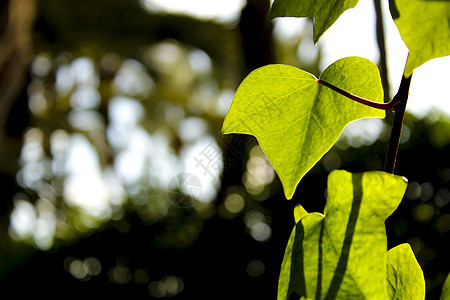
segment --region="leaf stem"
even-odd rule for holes
[[[408,77],[403,76],[400,85],[399,89],[397,93],[391,101],[395,101],[396,102],[394,119],[392,127],[390,140],[386,157],[385,166],[385,172],[394,174],[395,166],[402,129],[405,112],[409,93],[409,89],[412,75]]]
[[[320,79],[319,78],[318,83],[323,85],[344,96],[359,103],[375,108],[383,110],[395,110],[397,104],[398,104],[399,100],[395,97],[390,101],[386,103],[381,103],[370,100],[357,96],[339,88],[327,82]]]
[[[385,97],[385,99],[388,99],[390,94],[390,88],[388,78],[388,74],[386,58],[386,49],[385,36],[383,22],[383,16],[381,4],[381,0],[374,0],[374,6],[376,14],[376,31],[377,41],[379,52],[380,57],[379,62],[380,75]]]
[[[357,96],[339,88],[319,78],[318,83],[329,88],[338,93],[348,98],[364,105],[383,110],[392,110],[395,112],[391,135],[385,162],[385,172],[394,173],[396,160],[398,151],[403,123],[409,93],[409,89],[412,75],[408,77],[403,77],[398,91],[391,101],[384,103],[380,103]]]

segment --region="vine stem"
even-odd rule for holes
[[[386,172],[394,174],[396,161],[397,157],[398,149],[400,142],[401,135],[406,107],[409,94],[409,89],[412,75],[408,77],[403,76],[400,85],[399,89],[397,93],[391,101],[396,101],[394,119],[392,127],[390,139],[386,156],[385,165],[384,171]]]
[[[386,47],[384,30],[383,21],[383,16],[381,4],[381,0],[374,0],[374,5],[376,16],[376,33],[377,41],[379,52],[380,57],[379,62],[380,75],[385,97],[385,99],[388,99],[390,94],[390,88],[388,78],[388,72],[386,58]]]
[[[335,86],[327,82],[320,79],[319,78],[318,83],[329,88],[338,93],[348,98],[364,105],[383,110],[394,110],[400,99],[399,99],[395,97],[390,101],[386,103],[383,103],[377,102],[360,97],[350,93]]]
[[[338,93],[350,99],[362,104],[375,108],[383,110],[392,110],[395,112],[388,149],[385,162],[385,172],[394,174],[395,166],[402,129],[407,102],[409,94],[409,89],[412,75],[408,77],[403,76],[397,93],[392,100],[386,103],[380,103],[357,96],[339,88],[319,78],[318,83],[329,88]]]

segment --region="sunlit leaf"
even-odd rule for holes
[[[314,17],[314,29],[313,38],[315,43],[317,43],[319,39],[323,34],[339,17],[347,9],[355,7],[359,0],[304,0],[300,1],[296,0],[275,0],[271,9],[271,17]]]
[[[297,223],[304,217],[308,215],[308,212],[299,204],[295,206],[294,211],[294,215],[295,223]]]
[[[412,73],[414,69],[431,59],[450,55],[450,1],[400,0],[390,0],[391,13],[402,38],[409,50],[409,54],[406,65],[405,71],[405,75],[408,76]]]
[[[317,213],[310,213],[302,218],[296,225],[292,232],[287,245],[281,269],[278,288],[278,300],[304,297],[315,299],[388,299],[386,284],[386,262],[387,240],[385,228],[385,220],[398,206],[406,189],[407,184],[403,177],[393,175],[379,171],[355,174],[340,170],[331,172],[328,179],[328,197],[324,215]]]
[[[425,279],[421,268],[417,261],[409,244],[402,244],[390,249],[387,253],[387,291],[390,299],[395,300],[409,299],[412,300],[421,300],[425,299]]]
[[[349,122],[366,117],[385,117],[385,112],[359,104],[318,83],[318,79],[313,75],[295,67],[283,65],[268,65],[254,71],[246,77],[237,90],[222,128],[223,133],[240,133],[254,135],[280,178],[287,198],[292,198],[296,188],[301,179],[334,144],[345,127]],[[319,78],[354,94],[380,103],[383,99],[383,93],[378,68],[369,60],[357,57],[349,57],[337,61],[326,69]]]

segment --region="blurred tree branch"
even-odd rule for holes
[[[268,14],[270,6],[268,1],[252,0],[248,0],[246,5],[241,12],[241,16],[239,24],[239,28],[241,36],[242,50],[244,58],[245,69],[240,76],[243,78],[255,69],[270,63],[274,62],[273,52],[271,40],[272,29],[272,25],[268,20]],[[223,173],[221,193],[218,198],[224,198],[226,195],[226,187],[234,185],[242,184],[241,178],[243,174],[242,163],[243,157],[253,141],[249,136],[243,135],[227,135],[225,138],[226,142],[223,149],[226,160],[226,166]]]
[[[5,127],[8,120],[8,116],[12,106],[26,84],[26,76],[32,53],[32,30],[35,11],[35,4],[34,0],[10,0],[5,2],[1,8],[0,17],[3,21],[0,25],[0,142],[2,142],[5,134]]]

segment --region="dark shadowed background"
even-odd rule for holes
[[[311,20],[307,20],[293,33],[280,37],[280,23],[268,20],[269,1],[243,0],[235,13],[225,18],[203,18],[163,10],[151,1],[119,0],[3,0],[0,5],[0,284],[2,295],[54,298],[69,297],[128,299],[275,299],[278,276],[285,245],[294,224],[292,209],[299,202],[309,211],[322,211],[325,203],[327,176],[332,169],[341,168],[350,171],[382,170],[389,136],[390,115],[386,120],[369,119],[350,124],[337,143],[301,182],[293,199],[286,201],[278,178],[254,138],[241,135],[222,136],[219,131],[237,85],[251,70],[269,63],[289,63],[319,75],[323,56],[321,45],[311,48]],[[410,243],[425,274],[427,285],[427,299],[437,299],[449,269],[450,191],[450,117],[438,109],[421,116],[410,114],[406,116],[396,173],[408,177],[409,185],[401,206],[387,221],[389,248],[404,242]]]

